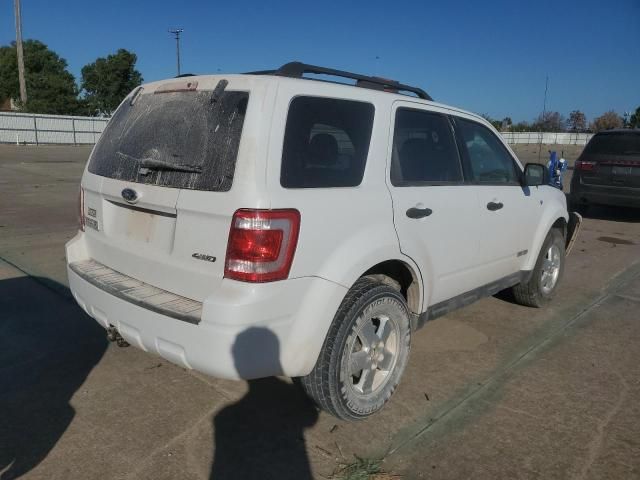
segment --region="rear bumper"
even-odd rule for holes
[[[198,324],[189,323],[142,307],[112,294],[84,279],[72,269],[68,268],[69,286],[78,304],[105,329],[112,324],[130,344],[143,350],[157,354],[168,360],[185,368],[194,369],[216,377],[234,379],[250,379],[277,375],[298,376],[309,374],[314,365],[333,317],[348,289],[329,281],[314,276],[261,284],[251,284],[224,279],[213,294],[203,301],[201,319]],[[77,250],[76,242],[83,242],[81,233],[67,244],[67,256]]]
[[[571,198],[574,203],[590,204],[588,203],[616,206],[624,206],[640,208],[640,189],[629,187],[606,186],[596,185],[587,185],[574,180],[571,185]]]

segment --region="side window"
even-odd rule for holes
[[[446,116],[437,113],[405,108],[399,108],[396,113],[394,133],[391,172],[391,181],[394,186],[406,186],[427,183],[452,182],[461,182],[463,178],[458,152],[449,121]]]
[[[363,177],[369,147],[374,115],[374,108],[372,104],[361,102],[326,98],[301,96],[293,99],[290,106],[285,131],[280,182],[284,188],[307,188],[352,187],[360,184]]]
[[[513,159],[497,137],[487,128],[475,122],[456,117],[456,123],[459,127],[459,131],[468,153],[473,181],[481,183],[502,184],[518,182],[518,176]]]

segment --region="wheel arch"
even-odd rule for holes
[[[422,312],[422,299],[423,295],[422,282],[422,278],[417,266],[409,264],[408,261],[397,259],[390,259],[378,263],[374,265],[361,274],[358,278],[367,277],[374,278],[399,290],[407,302],[410,311],[416,315]]]
[[[567,210],[558,208],[547,212],[540,223],[540,225],[535,234],[527,261],[522,269],[528,271],[534,268],[543,243],[551,229],[555,228],[560,230],[564,238],[566,238],[566,233],[568,218]]]

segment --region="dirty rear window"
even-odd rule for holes
[[[584,151],[587,154],[631,155],[640,155],[640,134],[634,133],[608,133],[604,134],[598,134],[593,137],[586,147]]]
[[[228,191],[232,185],[238,149],[249,95],[245,92],[223,91],[225,82],[212,91],[185,91],[142,94],[123,104],[115,113],[96,146],[89,164],[89,172],[105,177],[132,182],[177,188],[213,191]]]

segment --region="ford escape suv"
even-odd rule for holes
[[[477,115],[433,102],[423,90],[393,81],[292,62],[274,71],[237,75],[190,76],[146,84],[134,90],[120,105],[92,152],[80,184],[80,232],[66,246],[70,287],[79,305],[110,333],[111,338],[159,355],[179,365],[223,378],[248,379],[278,375],[294,376],[320,407],[343,419],[361,419],[379,410],[391,397],[407,364],[412,334],[427,321],[508,287],[520,303],[539,308],[551,299],[564,270],[569,218],[563,192],[548,185],[544,165],[522,165],[490,124]],[[323,81],[313,74],[337,77],[352,84]]]

